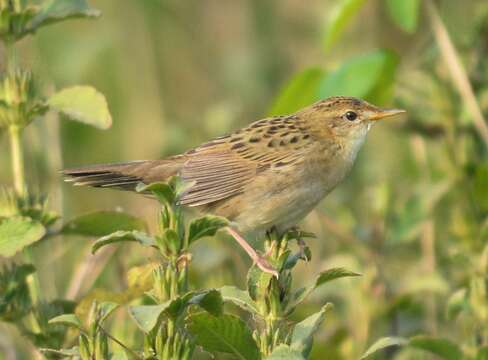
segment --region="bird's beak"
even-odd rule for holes
[[[398,115],[406,113],[406,111],[401,109],[380,109],[369,116],[369,120],[376,121],[381,119]]]

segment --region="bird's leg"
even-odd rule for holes
[[[278,278],[278,272],[269,264],[267,260],[256,252],[238,232],[230,227],[226,227],[227,232],[231,235],[246,252],[251,258],[256,265],[264,272],[269,273]]]

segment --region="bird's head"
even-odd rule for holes
[[[383,109],[375,106],[361,99],[350,97],[337,96],[328,98],[318,102],[303,110],[311,121],[311,126],[322,135],[328,137],[333,137],[339,139],[343,142],[348,140],[355,141],[363,141],[368,131],[376,121],[401,114],[405,113],[405,110],[395,109]]]

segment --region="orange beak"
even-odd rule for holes
[[[407,113],[405,112],[407,111],[400,109],[381,109],[381,110],[374,112],[370,117],[369,115],[369,120],[376,121],[381,119],[398,115]]]

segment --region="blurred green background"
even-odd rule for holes
[[[28,128],[24,139],[29,183],[50,195],[50,205],[67,219],[87,211],[122,209],[156,224],[156,203],[125,192],[72,187],[63,183],[57,171],[64,167],[139,159],[154,159],[175,154],[270,114],[292,111],[326,95],[360,95],[377,104],[402,107],[410,113],[407,117],[374,126],[350,176],[301,224],[304,229],[315,232],[319,238],[309,241],[314,256],[310,264],[300,265],[296,284],[312,281],[311,275],[331,266],[343,266],[363,274],[360,278],[346,279],[320,289],[295,317],[302,318],[330,300],[337,306],[322,326],[315,343],[312,359],[355,359],[378,338],[386,335],[409,336],[422,333],[450,338],[471,353],[488,342],[488,313],[486,287],[488,190],[487,146],[475,130],[470,109],[453,81],[453,73],[439,47],[425,3],[418,2],[418,17],[410,15],[408,8],[395,12],[394,1],[276,0],[221,1],[213,0],[141,0],[133,1],[93,0],[89,3],[103,12],[101,19],[66,22],[47,28],[20,42],[21,63],[35,72],[45,95],[72,84],[91,84],[106,96],[114,122],[112,129],[103,131],[50,116]],[[90,242],[83,238],[62,237],[38,244],[34,251],[46,299],[68,295],[80,299],[98,289],[121,291],[127,286],[126,270],[151,260],[151,254],[127,244],[91,259]],[[484,116],[488,116],[488,2],[481,0],[440,0],[438,10],[462,61]],[[196,285],[208,287],[233,283],[243,287],[249,261],[233,243],[223,238],[200,242],[194,252],[191,277]],[[28,359],[32,355],[26,342],[10,327],[0,324],[0,352],[5,351],[4,359]],[[0,142],[0,182],[10,183],[8,144],[4,136]],[[408,349],[382,355],[386,359],[431,359],[424,352]],[[120,313],[113,332],[131,343],[131,325],[125,325]]]

